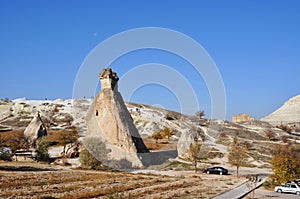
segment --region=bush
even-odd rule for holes
[[[80,152],[79,159],[80,163],[83,168],[93,169],[97,170],[98,169],[102,169],[110,167],[110,168],[118,166],[116,162],[111,158],[109,154],[112,151],[106,148],[106,144],[99,138],[86,138],[83,142],[84,145],[86,149]]]
[[[171,136],[175,135],[174,131],[167,127],[165,127],[162,131],[162,135],[163,137],[167,137],[168,139],[169,140]]]
[[[102,164],[101,161],[97,160],[87,149],[83,149],[80,153],[79,158],[80,164],[81,162],[81,167],[88,169],[98,170],[100,169]]]
[[[12,161],[12,156],[13,156],[12,152],[9,148],[5,147],[4,147],[0,149],[0,160],[8,161]]]
[[[157,144],[159,139],[163,139],[163,135],[162,135],[161,131],[156,131],[150,136],[157,141],[156,142]]]
[[[49,145],[50,145],[48,140],[46,139],[48,138],[43,137],[38,140],[36,152],[36,160],[39,161],[44,162],[48,162],[50,157],[50,155],[48,151],[48,149]]]

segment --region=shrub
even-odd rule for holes
[[[12,152],[9,148],[5,147],[4,147],[0,149],[0,160],[8,161],[12,161],[12,156],[13,156]]]
[[[163,136],[161,132],[162,131],[155,131],[152,135],[151,137],[156,140],[156,143],[158,143],[158,140],[163,138]]]
[[[171,136],[175,135],[174,131],[167,127],[165,127],[162,131],[162,135],[163,137],[167,137],[168,139],[169,140]]]
[[[46,137],[42,137],[44,138],[40,138],[37,143],[37,148],[35,152],[36,152],[36,160],[39,161],[44,162],[48,162],[50,157],[50,155],[48,151],[49,143],[49,142]]]
[[[99,170],[101,167],[101,163],[102,165],[101,161],[97,160],[87,149],[83,149],[80,153],[79,158],[80,164],[81,162],[81,167],[88,169]]]
[[[275,138],[275,133],[271,130],[267,130],[264,132],[266,136],[267,136],[270,141],[274,140]]]
[[[118,163],[115,161],[109,156],[110,150],[106,148],[106,144],[99,138],[86,138],[83,143],[84,143],[86,149],[80,152],[79,159],[80,163],[83,168],[93,169],[97,170],[98,169],[111,167],[118,167]]]

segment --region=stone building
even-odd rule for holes
[[[247,114],[238,114],[232,117],[232,122],[236,123],[243,122],[247,122],[254,121],[255,119],[249,115]]]

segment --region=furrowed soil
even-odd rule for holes
[[[128,172],[106,171],[74,170],[68,167],[64,167],[52,165],[42,164],[31,162],[0,162],[0,198],[210,198],[233,188],[245,182],[245,178],[237,178],[230,175],[226,176],[212,175],[208,175],[200,173],[195,174],[193,171],[180,172],[177,176],[175,171],[173,175],[160,175],[133,173]]]

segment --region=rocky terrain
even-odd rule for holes
[[[263,121],[268,122],[274,125],[284,124],[295,123],[298,125],[299,125],[300,119],[300,95],[293,97],[286,102],[285,101],[284,105],[269,115],[261,119]]]
[[[287,142],[299,142],[298,136],[289,134],[263,121],[253,121],[241,123],[224,122],[216,120],[202,119],[200,120],[194,116],[184,115],[176,112],[141,104],[129,103],[125,103],[133,119],[136,126],[144,140],[154,140],[150,137],[156,130],[160,130],[166,127],[170,128],[176,134],[170,138],[169,145],[164,146],[162,150],[168,150],[169,146],[174,150],[182,132],[187,131],[194,131],[196,127],[202,129],[205,135],[205,143],[203,147],[209,149],[209,161],[216,164],[227,165],[227,150],[234,137],[237,137],[242,145],[246,146],[248,150],[249,159],[251,163],[249,166],[262,167],[270,167],[271,151],[275,144],[283,144]],[[92,99],[59,100],[27,100],[23,98],[10,101],[4,100],[0,100],[0,123],[2,130],[15,129],[25,129],[35,115],[39,111],[48,129],[53,130],[65,129],[73,127],[76,127],[80,134],[81,139],[86,133],[86,124],[85,120],[86,114],[93,101]],[[271,136],[266,132],[271,132]]]
[[[144,170],[125,172],[73,170],[69,167],[65,167],[54,165],[45,165],[29,161],[9,162],[0,162],[0,182],[1,198],[48,198],[89,198],[93,197],[106,198],[131,198],[135,197],[154,198],[173,198],[192,197],[210,198],[236,187],[246,181],[245,175],[270,174],[272,151],[276,145],[284,145],[288,143],[300,143],[299,136],[280,129],[264,121],[251,120],[247,122],[234,123],[226,121],[203,119],[147,105],[132,103],[126,103],[127,108],[148,149],[155,155],[178,148],[179,155],[182,159],[171,159],[160,165],[150,165]],[[23,98],[14,100],[0,100],[0,133],[20,132],[25,130],[35,116],[39,113],[48,131],[53,133],[68,129],[76,129],[80,134],[80,139],[84,138],[87,132],[86,115],[94,99],[56,100],[27,100]],[[199,174],[194,173],[192,164],[184,159],[183,154],[189,144],[185,144],[184,141],[192,141],[188,135],[200,129],[203,133],[205,141],[201,149],[207,152],[208,159],[198,164],[199,170],[214,165],[220,165],[229,169],[230,175],[226,176]],[[238,138],[239,145],[246,146],[249,163],[240,169],[240,174],[244,177],[236,178],[234,174],[236,169],[228,164],[228,146],[232,143],[234,138]],[[170,139],[156,141],[150,136],[156,131],[167,127],[175,133]],[[49,149],[51,154],[59,154],[62,150],[62,146]],[[78,160],[70,159],[71,163],[78,166]],[[271,194],[267,192],[262,194]]]

